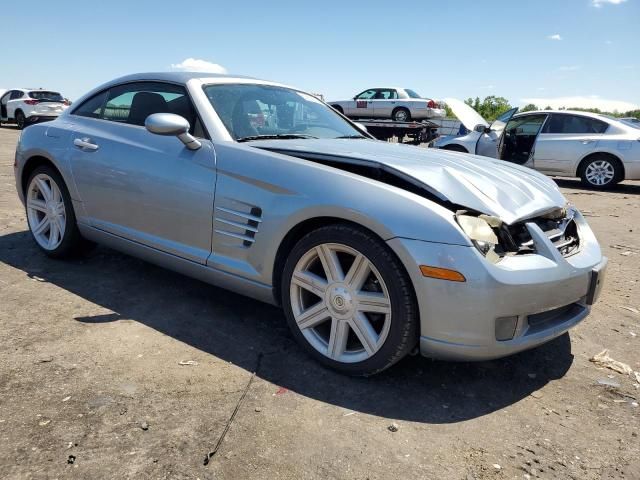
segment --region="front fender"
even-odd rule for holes
[[[260,212],[261,220],[253,244],[247,248],[241,248],[214,234],[212,262],[214,266],[262,283],[271,284],[277,250],[288,233],[299,224],[310,219],[330,217],[356,223],[374,232],[383,240],[399,237],[416,239],[434,242],[469,246],[470,242],[454,220],[454,212],[419,195],[355,174],[307,160],[223,141],[216,145],[218,172],[215,207]]]

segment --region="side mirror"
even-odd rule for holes
[[[354,122],[355,125],[361,130],[366,133],[368,133],[368,130],[366,126],[359,122]]]
[[[155,113],[147,117],[145,121],[145,128],[151,133],[163,136],[176,136],[189,150],[196,150],[201,148],[201,142],[188,133],[190,126],[189,122],[181,116],[169,113]]]

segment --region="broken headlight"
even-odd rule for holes
[[[494,218],[486,218],[486,216],[474,216],[463,214],[459,214],[455,216],[459,225],[468,236],[477,249],[490,261],[494,263],[500,260],[500,256],[496,250],[499,245],[498,238],[490,222]]]

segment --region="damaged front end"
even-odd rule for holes
[[[505,257],[540,253],[540,242],[536,242],[536,238],[540,238],[541,234],[546,237],[562,257],[568,257],[580,251],[580,240],[577,225],[575,219],[576,211],[574,207],[570,206],[565,208],[557,208],[550,211],[545,214],[509,225],[497,217],[463,210],[456,211],[456,220],[462,229],[469,237],[476,248],[492,263],[497,263]]]

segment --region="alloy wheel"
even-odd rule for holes
[[[33,177],[27,191],[26,206],[29,226],[36,241],[43,249],[50,251],[55,250],[61,243],[64,237],[67,223],[66,211],[61,191],[57,184],[49,175],[42,173]]]
[[[614,166],[608,160],[597,160],[592,162],[586,167],[585,176],[589,183],[596,186],[603,186],[613,181],[615,174]]]
[[[380,273],[369,259],[356,249],[337,243],[325,243],[312,248],[301,257],[294,269],[290,285],[290,300],[296,325],[312,347],[325,356],[339,362],[352,363],[367,360],[380,350],[388,335],[391,324],[391,302],[387,287]]]

